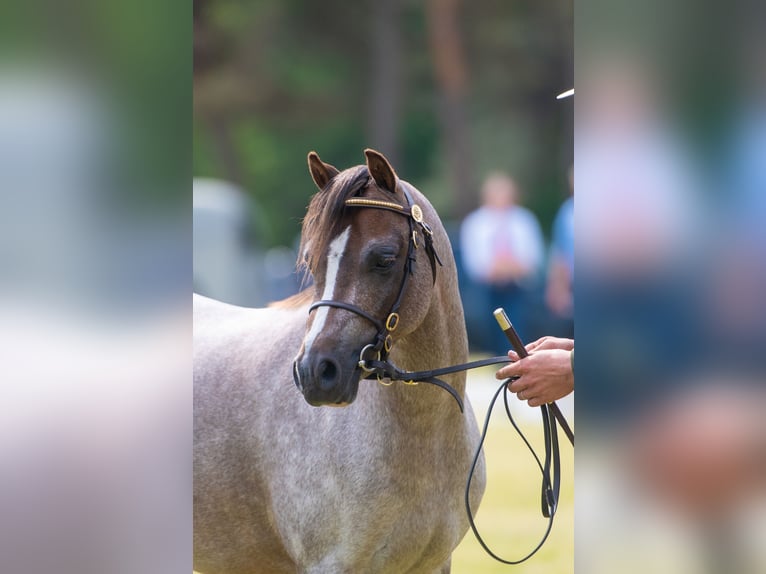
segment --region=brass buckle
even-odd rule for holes
[[[414,230],[413,228],[412,235],[412,240],[413,244],[416,249],[419,247],[418,244],[418,239],[417,241],[418,235],[417,230]]]
[[[382,379],[380,375],[377,375],[377,379],[378,383],[382,385],[387,387],[392,385],[394,381],[390,380],[387,382],[385,382],[383,378]]]
[[[385,339],[384,342],[384,346],[386,353],[390,352],[393,346],[393,340],[392,335],[388,334]]]
[[[392,332],[397,328],[399,321],[399,317],[398,313],[392,312],[388,317],[386,321],[385,327],[387,331]]]
[[[417,204],[413,204],[411,208],[411,215],[414,220],[418,223],[421,223],[423,220],[423,213],[421,209]]]
[[[402,381],[405,385],[416,386],[420,383],[412,380],[408,380],[410,381]]]

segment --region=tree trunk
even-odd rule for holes
[[[459,23],[461,0],[427,0],[427,13],[429,40],[437,87],[439,92],[439,111],[443,134],[444,147],[450,176],[453,216],[462,217],[474,207],[475,187],[470,140],[465,103],[467,92],[467,72]]]
[[[234,182],[240,185],[244,185],[243,173],[236,148],[230,134],[229,123],[227,119],[219,115],[214,114],[205,122],[210,131],[212,142],[220,168],[221,177],[229,181]]]
[[[400,164],[398,135],[402,105],[402,81],[401,58],[403,50],[401,28],[401,0],[372,0],[373,16],[371,71],[371,94],[369,99],[370,109],[369,141],[370,146],[382,152],[397,170]]]

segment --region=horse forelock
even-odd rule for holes
[[[316,272],[319,262],[327,253],[330,243],[342,230],[343,217],[346,209],[345,202],[349,198],[359,194],[367,187],[372,179],[366,166],[357,166],[343,171],[330,181],[327,186],[312,197],[305,217],[303,221],[298,266],[307,268],[313,276]]]

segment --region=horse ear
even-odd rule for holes
[[[397,177],[395,172],[385,157],[380,153],[369,148],[364,151],[366,158],[366,163],[369,171],[378,186],[395,193],[396,189]]]
[[[339,170],[333,166],[323,162],[315,151],[311,151],[308,155],[308,164],[310,173],[314,182],[320,190],[324,189],[328,182],[338,174]]]

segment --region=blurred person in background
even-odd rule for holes
[[[579,198],[578,211],[587,223],[578,234],[578,308],[589,320],[580,322],[579,335],[594,343],[581,348],[580,377],[586,377],[577,407],[589,439],[579,451],[583,480],[578,479],[578,503],[591,512],[590,524],[578,523],[581,548],[579,568],[591,572],[611,572],[628,562],[639,571],[696,572],[763,572],[763,559],[755,566],[762,542],[748,549],[747,530],[766,532],[766,520],[756,515],[766,502],[766,427],[764,423],[762,283],[758,278],[764,243],[756,239],[747,221],[755,219],[762,230],[763,212],[756,202],[741,203],[743,185],[758,179],[743,163],[734,166],[725,192],[717,198],[708,192],[717,179],[709,169],[701,170],[690,140],[660,90],[659,71],[646,68],[626,57],[596,71],[580,94],[581,109],[577,149]],[[763,166],[763,146],[748,145],[749,166]],[[630,516],[626,524],[597,525],[608,514]],[[627,558],[621,540],[644,551]],[[752,135],[757,124],[749,120],[747,134]]]
[[[552,328],[554,332],[570,338],[574,336],[573,278],[574,272],[574,166],[569,168],[568,177],[570,196],[561,205],[554,220],[545,294],[546,305],[552,316],[554,324]]]
[[[763,572],[766,558],[761,544],[766,527],[766,425],[766,400],[764,342],[766,338],[766,317],[762,301],[766,286],[766,250],[763,221],[766,204],[766,74],[762,66],[766,45],[760,32],[753,39],[745,36],[742,69],[745,89],[726,138],[718,176],[712,175],[719,188],[712,201],[703,242],[705,258],[698,305],[704,352],[695,358],[699,364],[677,385],[682,389],[669,395],[637,423],[630,436],[634,470],[642,488],[691,524],[702,543],[711,572]],[[760,562],[745,533],[760,529]]]
[[[667,121],[662,95],[653,74],[639,62],[626,58],[605,61],[592,71],[584,90],[579,90],[579,114],[582,119],[576,137],[577,160],[578,218],[588,224],[578,228],[577,247],[578,272],[577,301],[588,321],[579,326],[597,345],[584,347],[581,363],[588,383],[581,389],[579,410],[606,419],[637,411],[660,398],[689,366],[689,358],[699,346],[700,329],[696,328],[694,266],[696,261],[691,255],[697,238],[698,189],[688,146],[676,126]]]
[[[525,331],[524,307],[529,293],[534,287],[538,277],[543,255],[543,240],[539,222],[533,213],[519,204],[519,192],[515,181],[507,174],[495,171],[487,177],[482,187],[482,205],[466,217],[460,228],[460,242],[464,268],[470,280],[477,285],[476,294],[480,301],[476,308],[485,308],[488,315],[496,307],[504,307],[513,321],[523,340]],[[505,354],[508,342],[500,331],[487,327],[487,338],[482,347],[496,354]]]

